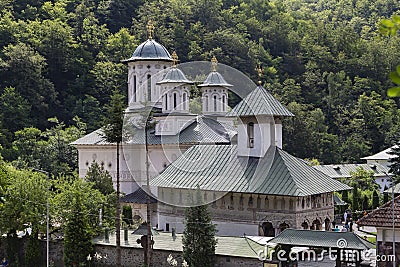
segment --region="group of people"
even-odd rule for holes
[[[351,210],[346,210],[343,215],[344,222],[344,226],[342,231],[348,231],[352,232],[353,230],[353,223]]]

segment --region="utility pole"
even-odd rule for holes
[[[116,262],[116,266],[119,267],[121,266],[121,249],[120,230],[121,232],[120,225],[121,225],[120,218],[121,211],[120,202],[120,165],[119,167],[120,151],[119,153],[120,142],[117,142],[117,160],[116,158],[117,164],[117,175],[116,173],[117,184],[116,195],[117,193],[116,214],[116,251],[117,257]]]
[[[149,161],[148,140],[148,133],[149,123],[151,120],[151,116],[146,117],[145,128],[145,141],[146,163],[146,184],[147,190],[146,195],[147,217],[147,238],[146,247],[147,245],[146,252],[147,266],[152,267],[152,241],[151,222],[151,211],[152,213],[150,198],[150,192],[151,194],[150,188],[149,165]]]
[[[49,267],[49,189],[50,173],[46,171],[40,169],[32,168],[33,171],[45,174],[47,177],[47,181],[46,200],[46,267]]]

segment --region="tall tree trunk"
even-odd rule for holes
[[[146,161],[146,180],[147,192],[146,196],[147,216],[147,243],[146,241],[147,248],[146,253],[147,251],[146,259],[147,257],[147,263],[148,267],[152,267],[152,243],[151,222],[151,212],[152,212],[151,208],[150,197],[149,168],[148,144],[148,120],[146,120],[145,133],[145,139]]]
[[[120,215],[121,211],[120,204],[120,169],[119,162],[120,156],[119,150],[120,142],[117,142],[117,178],[117,188],[116,192],[117,196],[116,205],[116,221],[115,219],[116,226],[116,267],[121,267],[121,255],[120,234]]]

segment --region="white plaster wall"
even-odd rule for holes
[[[171,66],[173,62],[161,61],[137,61],[135,62],[128,62],[128,95],[129,107],[134,106],[135,103],[139,102],[143,102],[147,101],[147,76],[149,73],[152,77],[151,82],[151,98],[153,104],[157,102],[157,106],[161,107],[161,87],[155,84],[160,81],[165,72],[165,69]],[[137,81],[136,90],[136,102],[134,102],[133,91],[134,93],[134,75],[136,75],[136,83]]]
[[[220,87],[203,87],[201,88],[202,94],[202,106],[203,114],[223,114],[227,113],[228,109],[228,96],[227,89]],[[214,96],[216,96],[216,109],[214,108],[215,106],[214,100]],[[225,104],[223,101],[223,97],[225,97]]]
[[[393,233],[392,228],[377,228],[377,241],[392,242],[393,242]],[[399,228],[395,228],[395,241],[398,242],[400,241],[400,230]]]
[[[246,118],[239,120],[238,129],[238,155],[240,156],[263,157],[270,146],[275,143],[275,130],[274,123],[272,117],[264,116],[255,116],[257,117]],[[250,122],[254,122],[254,147],[249,149],[248,142],[247,127]]]
[[[197,116],[198,115],[189,115],[181,116],[177,115],[173,115],[171,116],[161,117],[159,118],[155,128],[156,132],[154,133],[157,135],[162,135],[167,136],[176,135],[184,129],[191,124],[192,120],[193,122]],[[177,144],[179,141],[179,136],[177,136],[176,141]]]

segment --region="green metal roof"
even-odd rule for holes
[[[259,86],[255,89],[248,95],[236,106],[232,110],[227,116],[248,116],[261,115],[284,116],[295,116],[277,100],[264,88],[261,86]]]
[[[196,189],[198,185],[202,190],[229,192],[255,193],[272,195],[305,196],[335,191],[348,190],[352,188],[329,177],[310,166],[304,161],[289,154],[281,149],[274,147],[269,150],[263,158],[245,157],[237,157],[237,145],[198,145],[190,148],[180,157],[170,165],[158,176],[150,182],[154,186],[188,189]]]
[[[377,163],[373,164],[344,164],[322,165],[317,165],[313,167],[320,171],[333,178],[346,178],[351,177],[351,173],[356,171],[360,168],[361,168],[367,171],[372,171],[374,176],[377,177],[385,177],[389,171],[389,167]]]
[[[286,229],[280,234],[274,238],[269,241],[270,243],[283,244],[297,246],[311,247],[332,248],[354,249],[358,250],[362,250],[369,249],[373,248],[373,244],[361,238],[352,232],[344,232],[324,231],[304,230],[290,229]],[[342,242],[338,241],[341,240]]]
[[[259,259],[258,252],[264,250],[264,246],[253,241],[246,237],[216,236],[217,242],[215,254],[217,255],[235,257],[252,258]],[[159,234],[153,235],[154,243],[154,250],[160,250],[183,252],[182,239],[182,234],[176,234],[176,238],[172,237],[171,233],[160,232]],[[129,247],[141,249],[141,245],[136,242],[142,235],[130,234],[128,242],[121,242],[121,247]],[[105,242],[104,237],[100,236],[94,239],[95,244],[115,246],[115,234],[111,234],[108,242]],[[123,232],[121,230],[121,236],[123,236]]]
[[[107,142],[103,136],[104,135],[102,129],[98,129],[78,139],[71,143],[69,144],[74,145],[107,145],[111,144]]]
[[[342,200],[339,196],[335,195],[333,196],[334,204],[334,205],[339,206],[343,206],[348,205],[348,203]]]
[[[171,136],[164,136],[156,135],[154,130],[149,130],[148,141],[150,145],[169,144],[186,144],[209,143],[224,143],[229,144],[232,136],[236,134],[236,131],[229,125],[210,118],[200,117],[198,119],[193,121],[189,126],[182,130],[179,134]],[[99,129],[71,143],[71,145],[110,145],[110,143],[106,142],[103,137],[102,130]],[[144,144],[145,142],[144,130],[138,130],[134,135],[129,143],[130,144]]]
[[[155,135],[155,130],[150,130],[148,137],[148,141],[150,145],[167,144],[186,144],[209,143],[221,143],[230,144],[230,138],[233,133],[223,124],[211,119],[203,117],[200,117],[195,120],[187,127],[178,134],[169,136],[170,135]],[[127,144],[144,144],[145,142],[144,130],[138,130],[132,138]]]

